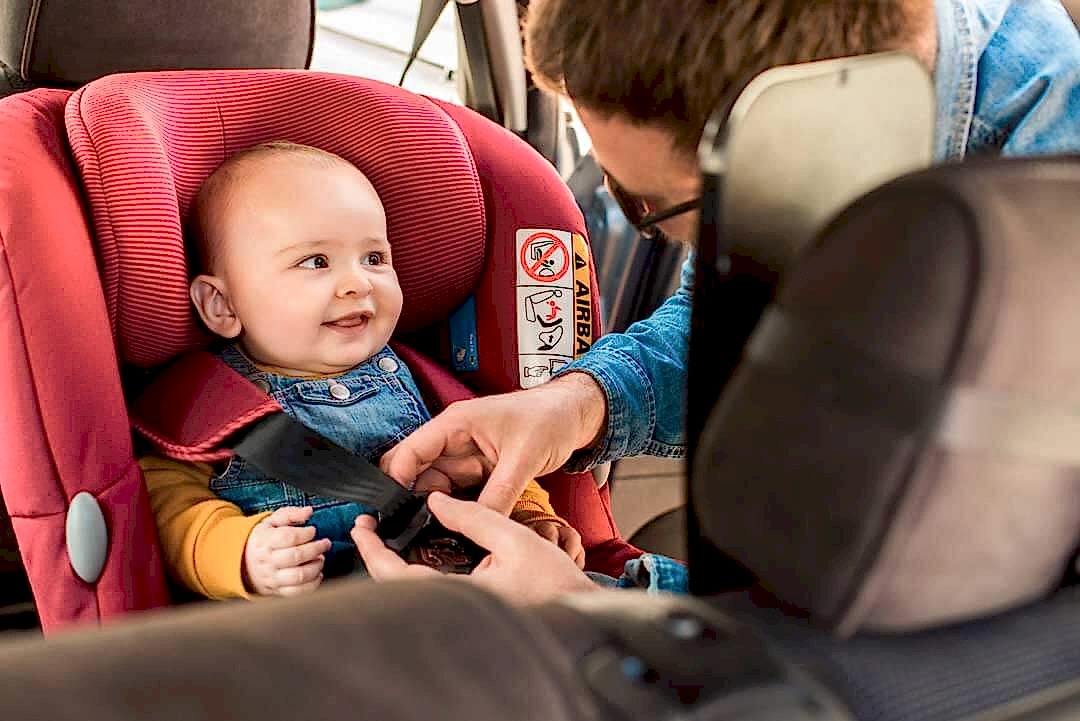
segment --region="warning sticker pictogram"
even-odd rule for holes
[[[576,354],[591,345],[592,311],[588,282],[589,267],[587,246],[582,236],[568,231],[540,228],[520,228],[515,232],[516,283],[517,349],[520,387],[527,388],[542,384],[573,360]]]
[[[565,241],[552,233],[539,231],[528,236],[521,245],[519,260],[520,266],[529,278],[542,283],[553,283],[563,278],[570,266],[570,254]]]

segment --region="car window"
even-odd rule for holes
[[[420,6],[419,0],[319,0],[316,22],[316,33],[311,69],[368,77],[397,85],[411,49]],[[457,40],[455,4],[449,2],[405,78],[403,86],[409,90],[456,103],[461,102],[454,74],[457,67]]]

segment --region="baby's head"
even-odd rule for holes
[[[402,311],[402,294],[391,260],[384,209],[370,181],[349,162],[329,152],[291,143],[275,142],[258,145],[233,155],[206,180],[192,204],[189,230],[200,268],[189,289],[192,302],[208,329],[223,338],[236,339],[256,362],[292,375],[340,373],[364,361],[387,344]]]

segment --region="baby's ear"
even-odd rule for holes
[[[216,276],[203,274],[197,276],[190,285],[189,295],[200,317],[210,331],[224,338],[236,338],[243,328],[232,307],[224,281]]]

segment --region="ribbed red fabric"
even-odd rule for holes
[[[393,86],[361,78],[297,71],[201,71],[121,74],[105,78],[76,91],[67,106],[65,124],[89,205],[109,315],[123,361],[148,368],[205,343],[189,306],[182,224],[192,197],[204,179],[230,154],[260,142],[281,139],[316,146],[346,157],[368,176],[383,200],[396,264],[406,301],[398,332],[407,332],[445,317],[475,286],[486,254],[484,204],[471,152],[457,124],[431,101]]]
[[[77,621],[96,621],[132,610],[163,605],[169,601],[154,523],[142,477],[136,465],[114,347],[79,188],[64,141],[63,116],[67,91],[37,90],[0,100],[0,331],[0,492],[10,513],[43,628],[48,633]],[[110,539],[105,565],[96,585],[76,578],[69,561],[65,524],[69,500],[82,491],[95,496],[103,509]]]

